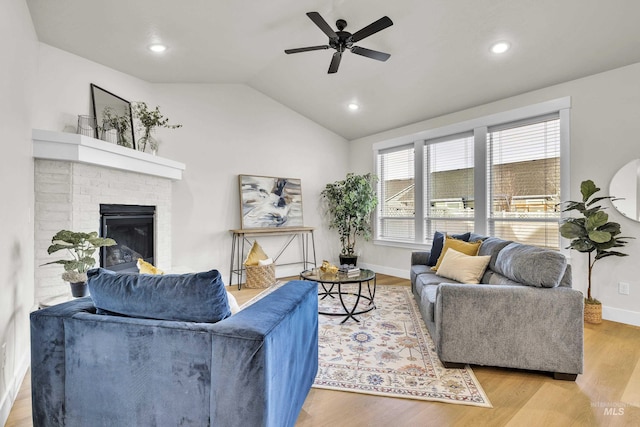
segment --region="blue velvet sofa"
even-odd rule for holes
[[[456,237],[469,242],[482,241],[477,256],[490,257],[486,269],[479,280],[479,284],[466,284],[437,274],[432,269],[442,247],[442,242],[434,244],[433,250],[412,252],[410,276],[413,293],[435,345],[437,354],[445,367],[455,368],[470,364],[552,372],[556,379],[574,380],[583,370],[583,294],[572,288],[571,267],[559,252],[492,237],[467,233]],[[434,247],[438,253],[432,254]]]
[[[153,319],[118,313],[114,308],[126,311],[150,296],[139,293],[144,280],[155,283],[143,275],[138,279],[127,278],[118,291],[129,306],[118,308],[117,298],[108,298],[88,280],[92,296],[79,299],[31,313],[33,426],[293,426],[316,375],[318,364],[318,341],[317,286],[314,282],[292,281],[232,316],[222,307],[222,320],[211,322]],[[107,306],[97,308],[94,300]],[[173,283],[168,287],[180,288]]]

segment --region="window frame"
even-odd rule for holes
[[[374,143],[372,147],[374,170],[378,170],[378,154],[382,151],[413,144],[414,150],[415,212],[424,213],[424,166],[423,162],[425,142],[472,131],[474,140],[474,219],[474,232],[486,235],[488,231],[489,213],[487,179],[488,170],[487,163],[487,136],[489,129],[521,121],[525,121],[551,114],[558,114],[560,121],[560,192],[562,198],[568,198],[570,193],[569,183],[570,171],[570,119],[571,97],[564,97],[484,116],[436,128],[421,131]],[[433,237],[424,235],[424,215],[415,215],[414,222],[415,235],[413,241],[386,239],[379,239],[378,220],[379,210],[374,211],[374,236],[373,241],[374,245],[399,247],[415,249],[429,249]],[[560,252],[567,254],[561,239]],[[566,217],[561,211],[561,218]]]

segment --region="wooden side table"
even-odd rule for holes
[[[243,263],[243,258],[245,254],[245,242],[250,243],[247,237],[262,237],[284,235],[290,236],[284,243],[277,254],[273,259],[275,264],[278,259],[297,237],[301,242],[302,260],[281,265],[303,264],[303,269],[316,266],[316,257],[314,233],[314,227],[289,227],[287,228],[236,229],[229,230],[232,234],[232,241],[229,285],[233,285],[234,275],[238,279],[238,290],[241,290],[242,276],[245,270]],[[311,254],[309,245],[310,243],[313,256],[313,260],[310,259]]]

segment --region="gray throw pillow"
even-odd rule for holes
[[[101,311],[131,317],[209,323],[214,323],[231,315],[225,287],[220,274],[217,270],[197,273],[156,275],[129,273],[118,273],[100,268],[88,271],[88,285],[94,305]]]
[[[504,247],[498,254],[495,264],[495,271],[512,280],[529,286],[550,288],[558,286],[562,278],[567,266],[567,260],[562,254],[551,250],[513,242]]]

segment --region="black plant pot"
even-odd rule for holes
[[[340,256],[339,254],[340,265],[345,265],[343,264],[356,266],[358,256],[356,255],[345,255],[341,254]]]
[[[89,294],[88,291],[87,283],[85,282],[79,282],[75,283],[70,283],[72,296],[76,298],[83,297],[87,296]]]

